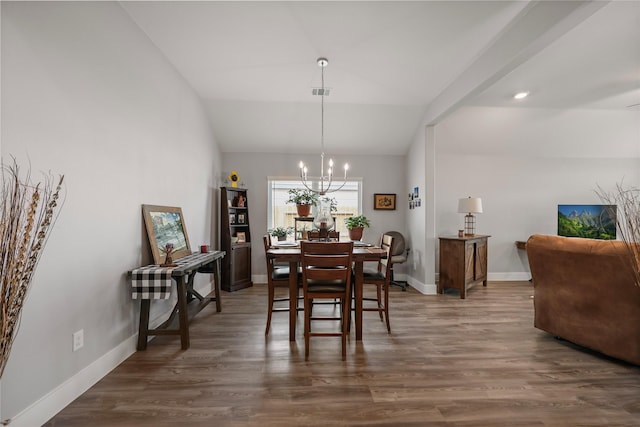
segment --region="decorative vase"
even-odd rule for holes
[[[328,240],[328,231],[334,227],[334,221],[331,212],[331,205],[329,201],[323,200],[321,199],[317,205],[317,212],[313,222],[314,227],[318,229],[320,234],[320,240]]]
[[[310,214],[311,209],[311,205],[305,204],[306,205],[297,204],[296,206],[298,217],[308,217]]]
[[[286,236],[277,236],[277,240],[280,241],[284,241],[286,240]]]
[[[350,240],[356,241],[360,241],[362,239],[364,227],[356,227],[349,229],[349,236]]]

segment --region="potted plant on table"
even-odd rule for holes
[[[293,230],[292,227],[280,227],[280,226],[268,230],[269,234],[274,237],[277,237],[278,241],[282,241],[287,239],[285,238],[290,234],[291,234]]]
[[[363,231],[365,227],[370,227],[370,221],[365,215],[359,215],[345,218],[345,223],[349,231],[349,238],[352,240],[362,240]]]
[[[317,203],[318,199],[317,194],[309,190],[305,189],[291,189],[288,190],[289,196],[287,203],[291,203],[296,204],[297,213],[299,217],[306,217],[310,215],[311,206]]]

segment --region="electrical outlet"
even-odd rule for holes
[[[82,329],[74,333],[73,334],[73,352],[74,352],[82,348],[84,344],[83,329]]]

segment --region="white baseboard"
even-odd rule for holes
[[[137,349],[138,333],[127,339],[83,369],[63,383],[19,413],[10,420],[10,426],[15,427],[31,427],[43,424],[50,419],[100,380],[121,363],[133,354]],[[171,309],[149,321],[151,329],[158,327],[170,315]],[[210,281],[207,285],[196,287],[197,292],[209,293],[212,289],[212,285]],[[150,339],[156,338],[153,335]]]
[[[488,281],[527,281],[531,278],[531,274],[528,272],[508,272],[504,273],[488,273]]]
[[[81,395],[136,351],[137,335],[129,338],[82,370],[15,416],[10,421],[11,427],[30,427],[42,425]]]
[[[427,284],[420,282],[412,277],[406,276],[403,280],[406,280],[408,284],[422,294],[427,295],[437,295],[437,288],[436,284]],[[398,280],[402,280],[399,278],[403,275],[398,275]]]

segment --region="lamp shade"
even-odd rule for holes
[[[483,211],[481,198],[476,198],[468,197],[459,199],[458,208],[458,213],[482,213]]]

